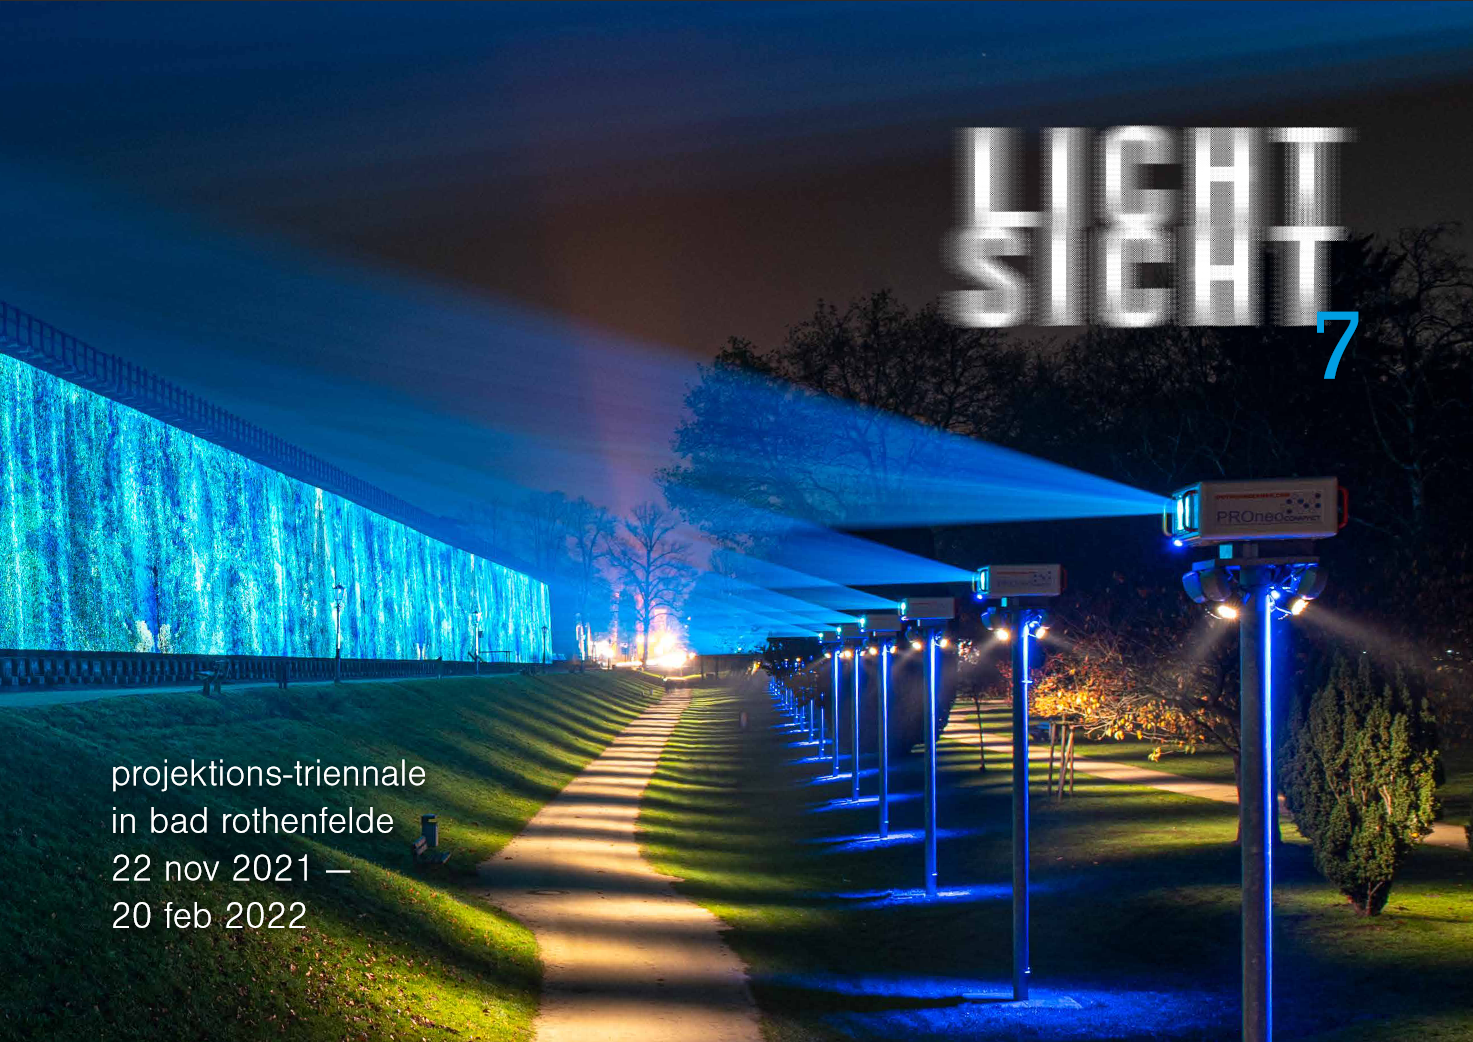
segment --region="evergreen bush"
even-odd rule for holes
[[[1385,676],[1364,655],[1354,667],[1343,656],[1336,659],[1325,684],[1314,694],[1292,725],[1281,775],[1281,787],[1299,830],[1312,844],[1315,867],[1364,914],[1375,915],[1384,907],[1397,871],[1412,848],[1430,831],[1434,819],[1437,760],[1435,723],[1426,700],[1400,673]]]

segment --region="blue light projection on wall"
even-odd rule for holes
[[[550,605],[544,583],[460,549],[6,355],[0,355],[0,648],[331,657],[334,652],[334,585],[344,586],[343,656],[355,658],[467,658],[475,644],[473,613],[479,612],[483,658],[529,661],[541,658]]]

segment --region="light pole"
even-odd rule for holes
[[[897,613],[881,613],[867,616],[867,623],[879,646],[879,674],[877,716],[878,824],[878,836],[885,839],[889,834],[889,698],[891,659],[895,649],[894,644],[902,630],[901,616]]]
[[[864,655],[866,640],[866,620],[862,615],[855,627],[852,667],[852,706],[851,729],[852,769],[851,800],[856,801],[860,798],[860,763],[861,757],[860,734],[860,716],[862,681],[862,660]]]
[[[471,646],[470,660],[475,664],[471,667],[480,677],[480,609],[478,608],[464,617],[470,624]]]
[[[1013,1001],[1027,1001],[1031,977],[1030,948],[1029,694],[1032,682],[1032,642],[1043,630],[1042,600],[1059,596],[1064,587],[1064,570],[1059,564],[1044,565],[993,565],[980,568],[975,579],[975,596],[978,601],[998,600],[1000,607],[988,610],[985,619],[1000,639],[1012,641],[1012,778],[1013,814],[1013,948],[1012,975]]]
[[[334,683],[341,682],[342,635],[341,618],[345,603],[345,588],[343,584],[335,583],[333,587],[333,602],[335,626],[335,658]]]
[[[819,642],[831,671],[834,705],[836,712],[841,663],[842,637],[839,630],[826,630],[821,632]],[[827,716],[822,695],[816,684],[814,692],[818,715],[818,756],[822,761],[827,735]],[[837,711],[834,715],[834,773],[837,774],[838,745]]]
[[[938,710],[941,669],[940,655],[945,632],[956,616],[955,598],[915,598],[900,602],[902,620],[912,623],[923,636],[925,661],[925,697],[923,706],[927,755],[924,771],[924,887],[927,898],[935,898],[937,894],[937,810]]]
[[[1183,577],[1184,590],[1197,603],[1213,602],[1216,617],[1238,621],[1240,649],[1240,845],[1242,865],[1242,1042],[1270,1042],[1272,1035],[1272,840],[1277,811],[1273,780],[1273,686],[1272,619],[1276,611],[1296,615],[1324,589],[1325,577],[1313,552],[1313,539],[1333,537],[1348,521],[1345,496],[1336,479],[1332,477],[1265,481],[1203,482],[1176,491],[1162,525],[1176,547],[1217,547],[1217,558],[1197,561]],[[1274,557],[1261,556],[1259,542],[1277,541]]]

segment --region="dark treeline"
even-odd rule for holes
[[[712,488],[749,506],[833,523],[817,498],[836,458],[849,459],[866,479],[863,424],[782,438],[762,410],[733,408],[732,378],[795,385],[1163,494],[1200,479],[1335,475],[1350,493],[1351,525],[1319,548],[1329,572],[1328,592],[1296,628],[1297,665],[1317,683],[1322,649],[1335,645],[1406,664],[1427,681],[1449,724],[1468,711],[1462,681],[1473,617],[1473,586],[1468,577],[1473,510],[1473,270],[1448,244],[1447,227],[1409,230],[1390,240],[1357,238],[1333,249],[1331,310],[1359,312],[1360,323],[1333,381],[1322,378],[1342,325],[1318,335],[1312,327],[1089,329],[1067,336],[956,329],[936,304],[911,310],[883,291],[841,308],[825,303],[771,349],[733,338],[690,394],[691,418],[675,437],[681,463],[663,476],[669,501],[720,541],[760,552],[733,513],[714,503]],[[862,533],[969,568],[990,560],[1062,560],[1074,578],[1059,613],[1072,642],[1055,664],[1056,687],[1100,685],[1141,695],[1152,706],[1116,705],[1102,726],[1177,741],[1218,743],[1236,750],[1235,641],[1182,594],[1179,579],[1190,559],[1170,551],[1152,519],[1136,517]],[[735,446],[743,453],[742,479],[734,482],[728,464]]]

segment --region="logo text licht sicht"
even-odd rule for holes
[[[1040,210],[1021,210],[1019,132],[1005,128],[971,128],[962,132],[963,227],[953,234],[948,253],[952,264],[972,285],[948,295],[953,321],[972,327],[1097,324],[1142,328],[1167,323],[1220,326],[1259,325],[1261,268],[1268,248],[1277,250],[1271,319],[1281,325],[1314,325],[1316,313],[1328,307],[1329,243],[1346,238],[1347,230],[1337,224],[1338,146],[1354,139],[1349,128],[1173,128],[1128,125],[1098,132],[1083,128],[1048,128],[1042,133]]]

